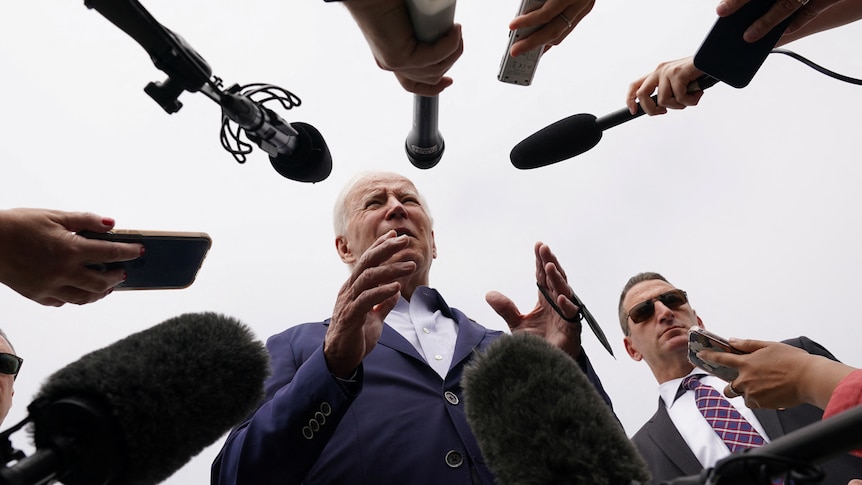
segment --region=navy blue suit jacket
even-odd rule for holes
[[[212,483],[220,485],[309,484],[367,484],[371,485],[427,483],[447,484],[494,483],[492,473],[486,466],[466,419],[460,382],[463,368],[474,355],[503,333],[482,327],[457,310],[449,308],[440,297],[440,309],[459,324],[453,362],[444,380],[429,366],[410,343],[386,324],[378,343],[362,362],[354,385],[344,386],[328,372],[321,345],[329,322],[309,323],[293,327],[268,339],[273,375],[267,380],[265,400],[251,417],[231,432],[212,469]],[[585,355],[579,363],[602,396],[609,401]]]
[[[654,483],[658,484],[681,476],[695,475],[701,472],[703,467],[689,448],[671,420],[660,397],[658,410],[646,424],[633,436],[632,440],[649,466]],[[822,410],[810,405],[804,405],[779,411],[768,409],[755,409],[754,413],[771,440],[808,425],[818,422],[822,417]],[[846,485],[851,478],[862,478],[862,459],[847,454],[828,461],[823,466],[826,476],[824,484]],[[783,342],[804,349],[810,353],[824,356],[835,360],[834,356],[819,344],[804,336]]]

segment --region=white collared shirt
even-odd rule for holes
[[[415,347],[417,351],[440,376],[445,379],[452,361],[457,335],[458,323],[443,314],[437,307],[438,296],[436,291],[426,286],[420,286],[415,289],[409,303],[402,295],[394,308],[385,319],[386,323],[394,329]]]
[[[662,383],[659,387],[660,396],[666,407],[671,420],[687,444],[704,468],[713,467],[718,460],[730,455],[730,451],[722,440],[705,419],[697,407],[694,396],[694,391],[690,390],[683,393],[679,398],[674,401],[682,381],[684,377]],[[727,399],[765,440],[769,443],[769,438],[751,409],[745,405],[743,396],[731,399]],[[727,382],[710,374],[700,378],[701,382],[714,388],[722,395]],[[702,370],[696,368],[688,375],[697,374],[704,374]]]

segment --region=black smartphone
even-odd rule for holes
[[[115,230],[107,233],[99,233],[84,231],[77,233],[86,238],[118,242],[143,244],[145,250],[144,255],[134,260],[119,262],[92,262],[86,266],[94,270],[103,271],[122,269],[126,271],[127,279],[114,289],[121,290],[158,289],[179,289],[188,287],[193,283],[207,253],[211,246],[211,239],[207,233],[198,232],[144,231],[138,230]]]
[[[696,68],[713,77],[736,88],[741,88],[748,85],[784,32],[792,19],[793,15],[783,21],[757,42],[750,43],[743,40],[743,34],[753,22],[766,13],[776,0],[751,0],[731,15],[718,19],[694,56],[694,64]]]
[[[694,365],[728,382],[733,381],[738,375],[738,371],[732,368],[711,363],[700,359],[696,354],[702,350],[708,350],[738,354],[743,354],[745,353],[731,346],[727,340],[700,327],[692,327],[689,331],[689,348],[688,359]]]

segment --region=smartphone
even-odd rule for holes
[[[85,266],[98,271],[121,269],[126,271],[127,279],[114,288],[118,290],[161,289],[179,289],[188,287],[193,283],[207,253],[211,246],[211,239],[208,234],[200,232],[186,232],[127,230],[115,230],[105,233],[84,231],[77,233],[86,238],[118,242],[143,244],[145,251],[144,255],[134,260],[119,262],[93,262]]]
[[[731,15],[718,19],[694,56],[694,64],[696,68],[713,77],[736,88],[741,88],[747,86],[761,66],[769,53],[773,49],[791,21],[795,13],[783,21],[757,42],[749,43],[743,40],[743,34],[752,23],[766,13],[777,0],[751,0]]]
[[[727,340],[700,327],[693,327],[689,329],[689,346],[688,359],[694,365],[728,382],[732,381],[739,375],[736,369],[707,362],[697,357],[697,353],[703,350],[708,350],[738,354],[743,354],[745,353],[731,346]]]
[[[544,51],[544,45],[515,57],[510,54],[512,45],[523,37],[542,27],[538,26],[525,29],[518,29],[509,32],[509,38],[506,50],[503,56],[498,74],[498,81],[519,85],[530,86],[539,61]],[[545,0],[522,0],[517,16],[528,13],[541,7]]]

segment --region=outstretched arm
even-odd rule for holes
[[[94,302],[106,296],[114,287],[126,278],[123,270],[101,272],[84,267],[87,263],[124,261],[138,258],[142,252],[141,245],[87,239],[76,234],[77,231],[107,232],[113,228],[115,220],[88,213],[40,209],[19,209],[0,210],[0,281],[27,298],[47,306],[61,306],[66,303],[83,304]]]

